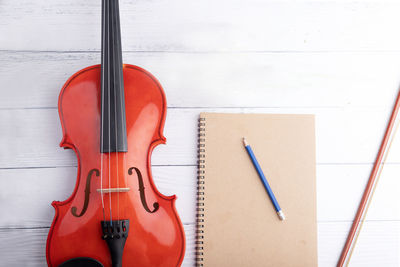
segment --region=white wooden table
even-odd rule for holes
[[[366,2],[328,1],[206,0],[200,1],[178,0],[120,0],[124,62],[141,66],[154,74],[164,87],[167,96],[168,112],[165,128],[167,145],[156,148],[152,158],[154,179],[159,190],[166,195],[178,195],[177,208],[186,230],[187,244],[184,266],[192,266],[194,262],[194,248],[197,118],[200,111],[287,113],[316,113],[317,155],[318,250],[319,266],[334,266],[339,256],[381,140],[392,105],[400,84],[400,2],[373,0]],[[54,212],[50,201],[66,199],[72,191],[76,180],[76,158],[72,151],[64,151],[58,147],[62,134],[57,112],[57,98],[62,85],[72,74],[80,69],[100,62],[100,0],[0,0],[0,266],[44,266],[46,237]],[[368,231],[352,261],[352,266],[400,266],[399,253],[400,219],[399,198],[400,148],[396,150],[388,169],[391,174],[382,179],[365,227]]]

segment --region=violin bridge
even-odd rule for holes
[[[105,188],[101,189],[97,189],[97,192],[102,193],[117,193],[126,192],[130,191],[130,188]]]

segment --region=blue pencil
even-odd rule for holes
[[[268,195],[272,202],[279,218],[281,220],[285,220],[285,216],[276,199],[262,170],[250,146],[247,142],[245,138],[243,138],[243,143],[258,174],[268,194]]]

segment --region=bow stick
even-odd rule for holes
[[[398,128],[398,122],[397,125],[396,120],[400,106],[400,89],[394,106],[391,115],[386,131],[376,158],[374,166],[372,170],[366,187],[362,197],[361,201],[351,228],[337,265],[337,267],[341,267],[345,264],[348,265],[350,259],[356,242],[367,213],[369,205],[373,195],[377,182],[379,179],[383,166],[386,161],[387,155],[390,148],[396,132]],[[395,125],[396,124],[395,130],[394,132],[392,131]]]

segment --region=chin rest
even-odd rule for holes
[[[81,258],[76,258],[68,260],[60,265],[58,266],[61,267],[104,267],[100,262],[94,259],[85,257],[79,257]]]

